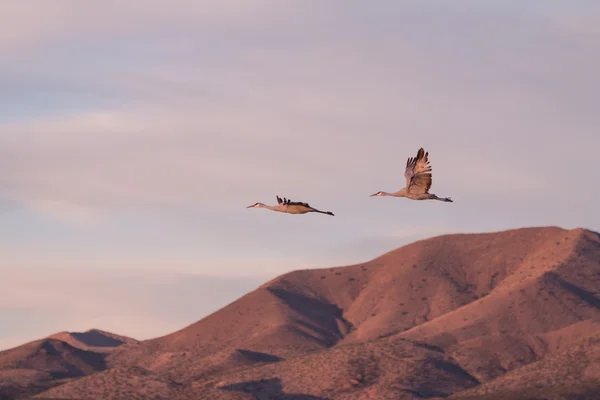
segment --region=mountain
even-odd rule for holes
[[[62,341],[54,339],[44,339],[31,342],[13,349],[0,352],[0,398],[9,396],[32,394],[39,392],[66,381],[69,379],[88,375],[106,368],[106,364],[103,354],[78,349]]]
[[[106,369],[106,353],[124,344],[138,342],[133,339],[94,329],[83,333],[75,332],[60,332],[44,339],[34,341],[18,347],[0,352],[0,399],[4,397],[12,398],[12,396],[34,394],[76,378],[87,376]]]
[[[597,398],[600,394],[600,333],[597,333],[550,356],[507,373],[497,379],[451,397],[453,399],[471,399],[496,397],[516,399],[529,397],[548,398],[563,396],[570,399]]]
[[[85,332],[69,332],[63,331],[50,336],[48,338],[60,340],[69,344],[74,347],[84,350],[94,351],[100,353],[107,353],[112,351],[124,344],[130,344],[138,342],[134,339],[104,331],[96,329],[91,329]]]
[[[579,383],[582,394],[600,378],[598,368],[586,368],[577,382],[559,380],[571,356],[581,365],[595,361],[594,339],[600,332],[600,235],[584,229],[565,230],[553,226],[480,234],[458,234],[441,236],[413,243],[364,263],[344,267],[295,271],[278,277],[209,316],[172,334],[141,342],[129,341],[104,354],[107,370],[74,379],[43,393],[39,397],[102,399],[107,398],[137,398],[276,399],[398,399],[459,397],[489,396],[521,390],[541,390]],[[530,377],[521,383],[516,377],[533,375],[536,368],[555,381],[549,386]]]

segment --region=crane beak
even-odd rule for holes
[[[246,208],[252,208],[256,205],[252,204],[254,205],[247,206]]]
[[[369,196],[370,197],[378,196],[378,193],[376,193]]]

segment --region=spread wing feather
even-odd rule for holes
[[[283,200],[278,196],[277,195],[277,200],[279,204],[289,205],[293,206],[294,205],[300,205],[308,208],[312,208],[309,204],[305,202],[301,202],[291,201],[291,200],[284,197]]]
[[[428,158],[428,152],[425,152],[423,148],[420,148],[417,153],[416,157],[411,157],[407,159],[406,167],[405,171],[406,185],[408,191],[415,194],[424,194],[428,192],[432,184],[432,173],[431,175],[432,168],[430,165]]]

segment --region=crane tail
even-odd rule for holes
[[[329,211],[323,211],[315,209],[312,210],[315,212],[324,214],[328,215],[333,216],[335,215],[331,212]]]
[[[438,196],[434,194],[430,194],[430,199],[446,202],[453,202],[453,200],[449,197],[438,197]]]

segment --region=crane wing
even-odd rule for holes
[[[299,205],[304,206],[308,208],[312,208],[308,203],[302,202],[294,202],[290,201],[286,204],[289,205]]]
[[[428,158],[428,152],[425,152],[423,148],[420,148],[416,157],[411,157],[407,159],[405,174],[407,190],[412,193],[419,194],[428,193],[432,183],[432,173],[431,175],[432,168],[430,165]]]
[[[432,177],[431,173],[422,173],[412,177],[411,182],[408,188],[408,192],[412,194],[427,194],[432,184]]]
[[[284,197],[282,201],[277,195],[277,197],[279,204],[290,205],[294,205],[298,206],[299,205],[304,206],[309,208],[313,208],[307,203],[303,202],[291,201],[291,200]]]

